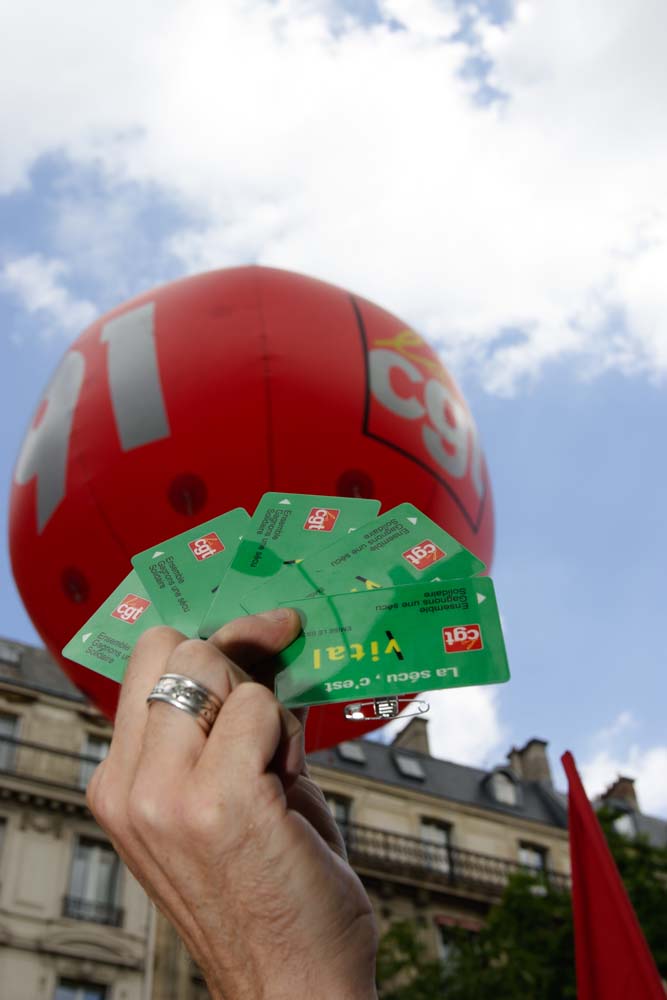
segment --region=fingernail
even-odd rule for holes
[[[292,616],[289,608],[277,608],[270,611],[260,613],[258,616],[261,617],[278,622],[283,622]]]

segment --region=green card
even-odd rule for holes
[[[380,504],[377,500],[273,492],[264,494],[253,516],[243,539],[199,628],[200,636],[207,638],[217,629],[233,618],[247,614],[241,602],[242,597],[250,590],[279,573],[286,563],[295,562],[363,524],[377,514]]]
[[[304,622],[304,631],[279,657],[285,666],[276,677],[275,694],[287,707],[353,701],[447,688],[505,682],[510,676],[493,584],[489,578],[469,578],[437,583],[417,583],[381,590],[312,598],[294,603]]]
[[[244,509],[236,508],[140,553],[132,557],[132,564],[161,617],[173,627],[191,637],[196,635],[200,621],[208,608],[222,578],[236,553],[240,540],[250,523],[250,517]]]
[[[369,590],[418,582],[433,581],[472,576],[485,569],[485,564],[465,548],[443,529],[410,503],[403,503],[296,564],[285,566],[271,580],[244,596],[242,603],[246,610],[252,613],[270,609],[278,604],[322,594]]]
[[[62,650],[63,655],[71,660],[119,682],[123,679],[128,659],[140,635],[151,627],[164,624],[136,573],[132,571],[115,590]]]

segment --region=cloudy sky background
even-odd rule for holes
[[[578,759],[590,794],[598,793],[620,772],[636,777],[644,811],[667,815],[663,569],[667,502],[664,432],[667,422],[667,62],[664,58],[667,7],[659,0],[545,0],[541,2],[418,0],[169,0],[104,4],[0,1],[0,317],[2,514],[18,449],[42,389],[69,342],[96,316],[137,292],[188,273],[252,262],[294,269],[347,287],[396,312],[435,343],[462,385],[477,421],[491,471],[497,514],[496,579],[514,680],[502,688],[458,691],[434,696],[430,737],[436,754],[465,762],[491,764],[533,735],[549,739],[557,784],[564,784],[557,756],[569,747]],[[28,641],[37,639],[10,581],[7,553],[2,551],[0,634]]]

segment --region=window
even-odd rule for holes
[[[15,647],[4,641],[0,641],[0,662],[13,667],[19,667],[21,662],[21,651]]]
[[[399,771],[403,776],[419,780],[425,780],[425,774],[420,761],[416,758],[402,753],[394,753],[394,761]]]
[[[439,932],[439,949],[440,959],[443,965],[447,964],[457,952],[457,943],[463,938],[470,940],[482,929],[483,924],[478,920],[474,918],[453,917],[448,915],[436,916]]]
[[[451,843],[451,830],[448,825],[429,819],[421,819],[420,836],[423,845],[423,853],[427,867],[440,872],[449,873],[451,865],[450,849]]]
[[[538,845],[527,843],[520,843],[519,848],[519,864],[524,867],[538,873],[545,873],[547,868],[547,849]]]
[[[83,757],[94,759],[90,760],[80,760],[79,787],[86,788],[91,777],[98,763],[106,758],[111,741],[107,738],[91,734],[87,734],[86,737],[83,750]]]
[[[325,800],[334,819],[345,836],[350,820],[350,810],[351,804],[350,799],[325,792]]]
[[[362,764],[366,764],[366,755],[363,746],[358,742],[348,741],[338,744],[337,749],[339,756],[344,760]]]
[[[104,986],[78,981],[62,979],[58,982],[55,994],[54,1000],[106,1000],[107,996],[107,988]]]
[[[497,802],[507,805],[516,806],[518,799],[516,785],[508,775],[501,771],[495,773],[491,776],[490,785],[493,796]]]
[[[618,815],[613,821],[613,826],[617,833],[618,833],[625,837],[634,838],[636,834],[636,822],[632,813],[628,812]]]
[[[122,912],[116,905],[118,891],[119,871],[119,859],[112,847],[106,843],[81,837],[76,840],[67,896],[64,902],[64,915],[78,919],[119,926],[121,922]]]
[[[451,933],[450,928],[442,925],[438,928],[439,932],[438,939],[440,961],[444,965],[450,964],[455,948],[451,939]]]
[[[14,769],[16,754],[16,745],[12,741],[17,738],[18,730],[18,717],[14,715],[4,713],[0,713],[0,770],[11,771]]]

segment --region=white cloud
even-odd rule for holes
[[[46,321],[44,335],[52,333],[55,328],[68,333],[78,333],[95,319],[98,310],[91,302],[75,298],[64,285],[62,280],[67,272],[67,265],[61,260],[47,259],[38,254],[33,254],[7,262],[0,272],[0,288],[16,296],[27,312],[40,314]]]
[[[54,150],[104,169],[110,178],[156,185],[188,210],[192,223],[174,234],[170,245],[188,272],[253,260],[300,270],[354,288],[404,316],[436,340],[454,367],[474,366],[491,392],[510,393],[553,361],[566,360],[587,377],[609,368],[659,378],[667,373],[667,153],[663,100],[667,78],[662,42],[667,28],[667,7],[659,0],[522,2],[506,27],[491,26],[477,14],[473,42],[450,42],[460,8],[433,0],[384,0],[379,6],[388,23],[364,25],[329,0],[153,0],[140,6],[121,0],[106,11],[77,0],[62,9],[28,0],[6,12],[0,44],[0,129],[9,136],[0,166],[0,192],[29,183],[28,168],[40,154]],[[490,82],[507,100],[485,107],[474,100],[475,84],[460,74],[471,54],[491,60]],[[505,331],[519,331],[508,344]]]
[[[650,815],[667,816],[667,745],[645,747],[634,741],[627,746],[627,733],[635,728],[637,724],[629,712],[622,712],[610,726],[597,733],[594,739],[595,748],[592,754],[581,766],[580,771],[588,796],[593,798],[601,794],[621,775],[635,779],[635,787],[641,811]]]
[[[428,731],[431,753],[436,757],[474,766],[489,766],[504,757],[509,745],[505,728],[500,721],[497,692],[489,688],[472,687],[425,693],[419,697],[430,704],[430,712],[423,717],[428,721]],[[405,721],[400,718],[382,728],[380,739],[390,740],[406,725]]]

